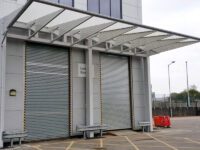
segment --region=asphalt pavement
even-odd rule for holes
[[[114,131],[110,132],[113,134],[104,135],[104,138],[99,138],[86,140],[79,138],[75,138],[63,140],[58,140],[48,141],[29,143],[22,144],[21,146],[16,146],[13,148],[8,148],[5,150],[200,150],[200,117],[183,117],[179,118],[172,118],[171,120],[172,124],[172,128],[159,128],[155,129],[153,133],[147,133],[135,132],[128,130]]]

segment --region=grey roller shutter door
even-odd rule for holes
[[[28,43],[26,50],[26,67],[25,71],[26,77],[25,115],[25,128],[28,132],[27,140],[41,140],[68,137],[69,135],[69,98],[68,93],[69,86],[68,82],[69,78],[68,74],[68,50],[64,48],[55,47],[51,46],[36,44],[32,44]]]
[[[128,58],[123,56],[119,56],[102,54],[101,59],[101,71],[102,93],[102,115],[103,123],[109,125],[109,129],[111,130],[120,129],[126,129],[131,128],[131,119],[130,104],[129,85],[128,64]]]

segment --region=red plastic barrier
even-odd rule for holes
[[[154,116],[154,123],[156,127],[170,127],[171,125],[170,117],[168,116]]]

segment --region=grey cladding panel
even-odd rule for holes
[[[101,104],[100,87],[100,53],[98,52],[93,52],[93,60],[94,70],[93,87],[93,98],[94,120],[94,124],[100,124],[101,122]]]
[[[85,96],[86,98],[85,91],[85,78],[83,77],[78,77],[78,64],[85,64],[85,51],[84,51],[80,49],[73,48],[71,52],[72,74],[72,103],[73,111],[72,115],[73,119],[72,121],[73,131],[73,135],[76,135],[81,133],[77,133],[76,129],[77,125],[85,125]]]
[[[69,86],[68,81],[68,50],[63,48],[49,46],[37,44],[27,44],[26,53],[26,89],[25,112],[25,128],[28,132],[27,140],[53,139],[56,138],[69,137],[69,101],[68,90]]]
[[[123,56],[107,55],[102,55],[101,59],[102,71],[101,70],[102,78],[102,87],[103,107],[103,123],[109,125],[111,130],[114,129],[124,129],[131,128],[131,120],[129,90],[129,86],[128,65],[128,58]]]

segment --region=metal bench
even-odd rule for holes
[[[3,134],[3,140],[9,139],[10,141],[10,147],[13,147],[13,143],[14,139],[18,139],[19,141],[19,145],[21,145],[22,139],[26,137],[27,135],[27,131],[22,131],[8,132],[4,131]]]
[[[103,134],[103,130],[105,130],[109,127],[106,125],[98,125],[86,126],[81,125],[77,126],[77,132],[83,132],[83,138],[86,139],[87,137],[87,132],[96,131],[98,131],[99,129],[99,131],[101,138]]]
[[[150,130],[151,123],[149,122],[139,122],[139,126],[143,128],[142,129],[143,133],[145,130],[145,128],[148,133]]]

